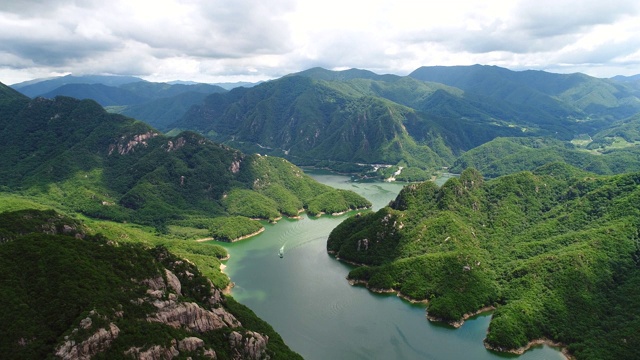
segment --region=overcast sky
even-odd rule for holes
[[[265,80],[317,66],[333,69],[360,68],[380,73],[405,75],[423,65],[458,65],[485,64],[503,66],[513,70],[534,69],[565,73],[580,72],[599,77],[640,74],[640,1],[636,0],[484,0],[480,1],[462,0],[415,1],[395,0],[183,0],[0,0],[0,82],[10,84],[35,78],[72,74],[117,74],[138,76],[153,81],[188,80],[204,82],[249,81]]]

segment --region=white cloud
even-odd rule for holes
[[[111,73],[136,75],[155,80],[177,79],[203,81],[261,80],[316,66],[331,68],[358,67],[381,73],[405,74],[422,65],[461,65],[477,63],[498,65],[516,69],[532,68],[566,72],[584,71],[597,76],[638,73],[640,43],[636,39],[640,29],[639,3],[633,0],[583,0],[497,1],[450,0],[446,2],[362,0],[276,0],[268,2],[253,0],[158,0],[151,3],[147,1],[49,0],[24,0],[0,2],[0,81],[10,83],[48,74],[71,73]]]

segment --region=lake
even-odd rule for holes
[[[230,244],[223,244],[231,255],[225,271],[235,284],[232,294],[237,300],[251,308],[256,314],[271,324],[289,346],[307,359],[493,359],[516,358],[520,360],[565,359],[558,350],[547,346],[538,346],[519,357],[487,351],[482,344],[490,319],[490,314],[483,314],[470,319],[459,329],[429,322],[425,316],[425,305],[412,304],[393,295],[375,294],[360,286],[350,286],[345,278],[352,267],[336,260],[326,253],[326,242],[330,231],[354,212],[342,216],[313,218],[303,215],[301,220],[282,219],[276,224],[265,224],[266,231],[256,237]],[[353,190],[370,200],[376,210],[384,206],[397,195],[403,185],[398,183],[368,182],[352,182],[350,177],[314,170],[307,172],[317,180],[333,187]],[[284,257],[280,258],[277,251],[284,245]]]

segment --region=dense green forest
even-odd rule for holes
[[[134,354],[161,357],[166,353],[199,359],[214,357],[218,359],[249,358],[296,359],[301,357],[288,348],[277,333],[248,309],[222,294],[193,264],[177,257],[161,246],[148,248],[138,244],[118,242],[103,235],[90,233],[85,225],[52,211],[23,210],[0,213],[0,271],[3,275],[0,287],[3,305],[0,309],[0,321],[3,325],[0,331],[0,349],[5,359],[45,358],[62,357],[69,354],[83,358],[112,359]],[[249,340],[263,343],[250,349]],[[242,340],[234,344],[228,340],[237,336]],[[247,355],[252,351],[256,354],[252,357]]]
[[[458,174],[468,167],[473,167],[480,171],[484,176],[492,178],[525,170],[532,170],[538,167],[551,162],[564,162],[573,166],[598,174],[616,174],[635,171],[640,171],[640,148],[631,144],[624,146],[602,146],[599,151],[589,149],[596,140],[566,142],[549,138],[537,137],[522,137],[518,138],[497,138],[468,151],[456,159],[450,171]],[[576,144],[588,143],[587,146]]]
[[[640,90],[637,83],[618,78],[602,79],[580,74],[557,74],[540,71],[513,71],[492,65],[420,67],[408,76],[382,75],[359,69],[337,71],[315,68],[292,74],[248,88],[235,88],[230,91],[207,84],[172,84],[147,82],[125,77],[66,77],[16,86],[27,94],[64,95],[94,99],[111,111],[135,117],[158,129],[176,135],[182,130],[193,130],[213,140],[243,151],[284,157],[296,164],[330,168],[342,172],[360,173],[364,176],[384,177],[384,173],[370,174],[371,164],[402,166],[409,171],[395,180],[412,181],[429,179],[433,173],[449,167],[456,173],[472,165],[489,178],[523,170],[532,170],[549,161],[562,161],[602,175],[637,170],[637,115],[640,111]],[[516,151],[494,159],[485,153],[504,151],[503,146]],[[522,146],[507,145],[499,138],[508,138]],[[516,138],[532,138],[520,143]]]
[[[223,145],[216,144],[195,133],[186,132],[168,138],[146,124],[123,116],[108,113],[93,101],[60,97],[50,100],[39,98],[31,100],[9,93],[2,102],[3,110],[0,114],[0,134],[6,139],[0,161],[0,185],[6,190],[32,196],[42,196],[56,202],[70,211],[79,212],[91,217],[153,225],[163,231],[171,224],[178,224],[190,218],[216,217],[231,214],[272,220],[282,215],[296,216],[300,210],[310,208],[312,214],[327,210],[334,212],[371,206],[366,200],[357,195],[336,190],[318,183],[286,160],[255,155],[247,155]],[[323,199],[333,197],[341,208],[326,209]],[[241,206],[238,207],[237,194],[241,194]],[[207,223],[198,227],[207,228]]]
[[[9,300],[0,315],[3,327],[1,349],[6,358],[44,358],[71,353],[107,359],[134,355],[159,358],[169,353],[187,358],[210,358],[214,352],[217,359],[246,358],[301,358],[286,346],[279,335],[252,311],[219,292],[231,282],[220,270],[220,259],[227,257],[226,249],[211,243],[195,243],[194,239],[212,237],[234,239],[263,226],[247,217],[275,220],[283,215],[294,216],[305,210],[312,214],[370,207],[371,203],[357,194],[320,184],[294,165],[281,158],[245,154],[189,131],[168,137],[143,123],[117,114],[109,114],[94,101],[63,97],[29,99],[0,83],[0,134],[6,139],[0,159],[0,238],[1,294]],[[167,285],[174,280],[165,269],[175,274],[183,290]],[[241,209],[232,202],[236,193],[242,193]],[[175,324],[194,314],[201,317],[185,323]],[[258,214],[251,212],[256,208],[264,210]]]
[[[370,289],[393,289],[412,299],[429,300],[428,318],[449,322],[459,321],[463,315],[488,306],[496,306],[486,340],[489,347],[514,350],[534,339],[547,338],[567,344],[570,352],[580,359],[604,359],[637,358],[640,350],[634,345],[640,343],[640,290],[637,286],[640,272],[640,173],[611,176],[599,176],[579,170],[563,163],[552,163],[530,172],[521,172],[486,181],[477,170],[467,169],[457,178],[450,179],[440,188],[430,182],[407,185],[390,206],[373,213],[347,219],[331,233],[326,248],[341,259],[365,265],[350,271],[349,280],[365,282]]]

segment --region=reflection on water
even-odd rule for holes
[[[266,231],[256,237],[230,244],[224,244],[231,254],[225,270],[236,284],[231,294],[238,300],[248,306],[269,323],[280,333],[288,345],[307,359],[498,359],[510,356],[487,351],[482,344],[491,315],[481,315],[469,320],[459,329],[431,323],[425,319],[425,305],[411,304],[392,294],[375,294],[360,286],[350,286],[345,279],[351,266],[337,261],[326,253],[326,240],[331,230],[352,213],[336,217],[326,216],[310,219],[304,214],[301,220],[284,219],[275,224],[265,224]],[[320,182],[339,188],[353,190],[368,198],[376,210],[388,204],[400,190],[402,183],[350,182],[348,177],[324,172],[311,173]],[[524,360],[563,359],[562,354],[548,347],[539,347],[518,358]],[[277,253],[286,243],[285,256],[281,259]]]

